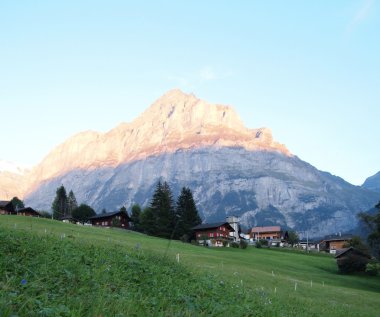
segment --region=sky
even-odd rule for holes
[[[327,171],[357,185],[361,185],[366,178],[380,171],[379,121],[380,115],[380,2],[375,0],[339,1],[253,1],[192,0],[154,1],[74,0],[56,1],[0,0],[0,160],[11,161],[30,166],[36,165],[56,146],[75,134],[84,130],[108,131],[122,122],[131,122],[166,91],[177,88],[213,103],[232,105],[239,114],[248,128],[270,127],[275,140],[286,145],[292,153],[323,171]]]

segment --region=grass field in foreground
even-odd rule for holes
[[[227,248],[212,249],[150,237],[125,230],[85,227],[44,219],[14,216],[0,216],[0,230],[4,236],[0,242],[4,244],[6,239],[20,239],[19,250],[15,245],[15,251],[8,249],[7,256],[1,255],[0,278],[1,288],[7,290],[0,295],[3,314],[11,314],[11,310],[6,310],[10,303],[16,303],[13,309],[23,312],[19,307],[40,307],[39,316],[89,316],[137,315],[174,316],[225,315],[233,312],[235,316],[380,316],[380,277],[338,275],[334,258],[329,256],[300,254],[271,249],[258,249],[250,247],[246,250]],[[63,289],[62,293],[55,293],[54,282]],[[111,273],[106,270],[108,265],[116,270]],[[67,306],[69,302],[77,303],[72,308]],[[179,253],[180,265],[174,261]],[[26,279],[28,284],[20,285],[22,279]],[[52,306],[46,306],[45,301]]]

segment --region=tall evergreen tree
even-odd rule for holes
[[[141,231],[140,216],[141,218],[141,208],[138,204],[134,204],[131,209],[131,218],[132,226],[133,230],[137,231]]]
[[[178,219],[178,224],[176,232],[176,238],[180,238],[185,240],[189,240],[192,234],[192,230],[191,228],[203,222],[199,216],[198,211],[195,204],[191,190],[189,188],[183,187],[179,196],[178,197],[176,207],[176,212]]]
[[[119,211],[124,213],[127,214],[127,210],[125,206],[122,206],[119,210]]]
[[[173,234],[175,227],[176,219],[175,215],[174,204],[172,194],[169,186],[167,182],[165,182],[162,184],[160,180],[157,185],[150,204],[150,208],[152,212],[155,225],[152,229],[152,234],[157,236],[167,238],[171,238]]]
[[[151,235],[156,235],[157,231],[156,230],[156,218],[151,208],[147,207],[141,212],[140,221],[140,230],[145,233]]]
[[[54,219],[59,219],[64,216],[67,215],[68,205],[68,199],[65,188],[62,184],[56,191],[56,196],[52,204],[53,216]]]
[[[77,208],[78,206],[76,198],[72,190],[70,190],[67,200],[67,206],[68,204],[67,213],[65,216],[72,216],[72,214],[73,210]]]

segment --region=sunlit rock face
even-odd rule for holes
[[[232,107],[210,104],[195,97],[173,89],[153,103],[147,110],[131,123],[123,123],[107,133],[101,133],[89,131],[77,134],[56,148],[24,178],[26,203],[38,209],[49,210],[57,188],[62,184],[69,190],[73,190],[79,202],[88,203],[99,212],[104,208],[111,211],[124,205],[130,207],[134,202],[144,206],[148,205],[156,183],[159,179],[168,181],[176,197],[182,186],[190,187],[204,221],[219,221],[230,215],[240,216],[242,226],[278,224],[285,228],[294,228],[304,235],[307,231],[310,237],[331,233],[348,231],[356,225],[356,214],[373,206],[380,198],[380,194],[350,184],[339,178],[318,170],[290,153],[285,146],[274,141],[268,128],[250,129],[246,128]]]
[[[268,128],[254,129],[246,129],[237,114],[231,107],[220,105],[210,104],[197,98],[193,95],[186,94],[178,90],[172,90],[165,94],[148,108],[144,113],[131,123],[123,123],[107,133],[101,133],[89,131],[77,134],[53,150],[33,171],[31,177],[31,192],[35,189],[41,182],[63,174],[74,169],[83,169],[90,170],[107,166],[115,167],[121,164],[163,153],[172,153],[180,149],[192,149],[207,146],[235,146],[242,147],[248,150],[261,150],[276,151],[290,155],[285,146],[273,141],[271,132]]]
[[[19,197],[23,197],[24,193],[27,188],[27,185],[25,181],[26,177],[24,176],[28,175],[29,171],[27,167],[16,164],[11,162],[5,161],[0,160],[0,200],[9,200],[16,196]]]

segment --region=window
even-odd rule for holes
[[[214,233],[209,233],[209,237],[214,237]]]

